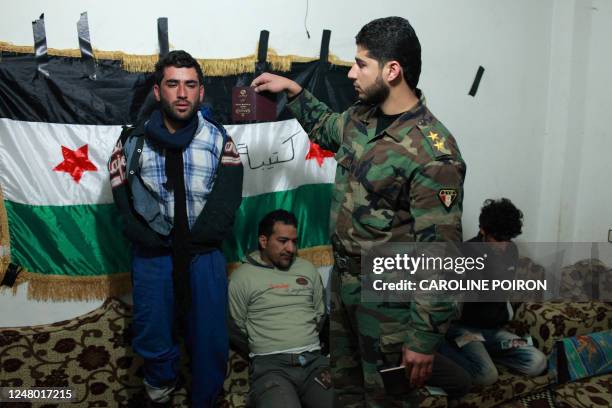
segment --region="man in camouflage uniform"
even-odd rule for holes
[[[392,398],[386,395],[378,369],[385,364],[404,364],[413,386],[440,385],[454,397],[466,392],[471,383],[466,373],[447,359],[435,353],[442,341],[450,320],[456,316],[456,304],[417,301],[410,303],[361,303],[360,265],[362,253],[382,244],[390,242],[462,241],[461,220],[465,166],[454,138],[426,107],[423,95],[417,87],[421,64],[419,40],[409,22],[399,16],[373,20],[362,28],[356,38],[357,47],[356,62],[348,74],[358,94],[359,102],[343,113],[335,113],[296,83],[286,78],[266,73],[252,81],[256,91],[287,92],[289,99],[288,107],[298,119],[313,141],[334,152],[338,164],[332,206],[331,225],[335,262],[332,278],[331,362],[338,406],[370,406],[374,407],[411,406],[411,396]]]

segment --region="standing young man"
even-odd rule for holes
[[[184,51],[173,51],[156,63],[154,94],[159,106],[144,123],[124,130],[112,154],[109,165],[113,195],[124,222],[124,233],[133,244],[132,276],[134,309],[133,327],[134,331],[133,348],[144,360],[144,382],[147,393],[152,402],[167,403],[177,382],[180,358],[177,337],[183,335],[191,360],[192,377],[191,398],[193,407],[212,407],[224,381],[228,354],[228,337],[225,321],[227,306],[227,283],[225,261],[219,248],[222,240],[231,232],[235,212],[241,201],[243,169],[235,145],[222,126],[202,116],[199,107],[204,98],[203,73],[197,61]]]
[[[265,73],[252,81],[256,91],[286,92],[290,100],[288,107],[298,119],[311,138],[324,148],[333,151],[338,165],[332,205],[331,226],[335,263],[332,278],[331,364],[338,406],[359,405],[365,401],[368,406],[384,407],[397,401],[386,396],[378,369],[381,362],[396,358],[392,350],[381,350],[381,337],[403,333],[403,338],[395,351],[400,363],[406,366],[413,386],[426,384],[442,386],[452,397],[466,393],[470,385],[468,374],[449,360],[435,353],[442,341],[450,319],[456,316],[456,305],[447,303],[415,302],[407,304],[361,303],[360,268],[362,252],[387,242],[442,241],[462,241],[461,220],[465,166],[454,138],[426,107],[423,95],[417,86],[421,68],[421,47],[412,26],[402,17],[389,17],[372,21],[364,26],[356,36],[357,50],[355,62],[348,74],[358,94],[359,102],[343,113],[335,113],[296,83],[286,78]]]

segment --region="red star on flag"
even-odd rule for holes
[[[320,167],[322,166],[324,159],[330,157],[334,157],[334,153],[330,151],[326,150],[322,148],[317,144],[309,140],[310,145],[309,146],[309,150],[305,158],[307,160],[315,159]]]
[[[62,145],[62,153],[64,161],[56,166],[52,171],[65,172],[70,174],[76,183],[79,183],[82,176],[85,171],[97,171],[97,167],[88,159],[88,145],[86,144],[76,150],[72,150]]]

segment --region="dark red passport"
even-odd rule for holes
[[[276,103],[272,95],[257,94],[252,87],[234,87],[232,90],[232,109],[231,116],[233,122],[259,122],[272,121],[276,120]]]

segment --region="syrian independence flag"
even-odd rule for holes
[[[129,270],[129,243],[122,237],[120,221],[113,202],[106,162],[121,131],[120,126],[71,125],[28,122],[0,118],[0,176],[11,239],[11,261],[30,271],[52,276],[89,277],[112,275]],[[228,262],[240,261],[249,250],[257,249],[257,222],[272,209],[283,208],[293,211],[300,220],[299,245],[306,254],[315,252],[325,260],[316,263],[332,264],[326,246],[328,242],[329,206],[336,165],[333,154],[310,142],[296,119],[277,122],[226,126],[237,146],[244,168],[243,201],[237,215],[233,238],[226,243],[224,250]]]
[[[107,163],[124,123],[135,123],[150,99],[151,82],[149,74],[124,72],[112,61],[97,60],[97,81],[83,74],[79,59],[51,57],[47,66],[50,76],[44,77],[35,73],[36,65],[34,56],[2,55],[0,66],[0,188],[0,279],[22,268],[16,283],[28,282],[29,298],[59,300],[103,298],[122,294],[130,289],[130,243],[123,237],[121,221],[112,199]],[[332,265],[329,243],[329,211],[336,164],[331,153],[310,142],[298,122],[283,111],[278,122],[225,126],[237,145],[244,166],[243,201],[237,213],[233,237],[224,243],[224,253],[229,263],[235,263],[257,247],[257,224],[264,214],[278,208],[294,211],[298,219],[300,255],[311,260],[317,266]],[[331,68],[323,75],[317,62],[292,65],[292,71],[284,74],[297,80],[338,111],[347,108],[354,96],[351,84],[346,79],[347,67]],[[252,73],[223,77],[206,78],[207,100],[216,120],[229,124],[231,85],[251,82]],[[281,111],[285,101],[281,100],[278,107]]]

